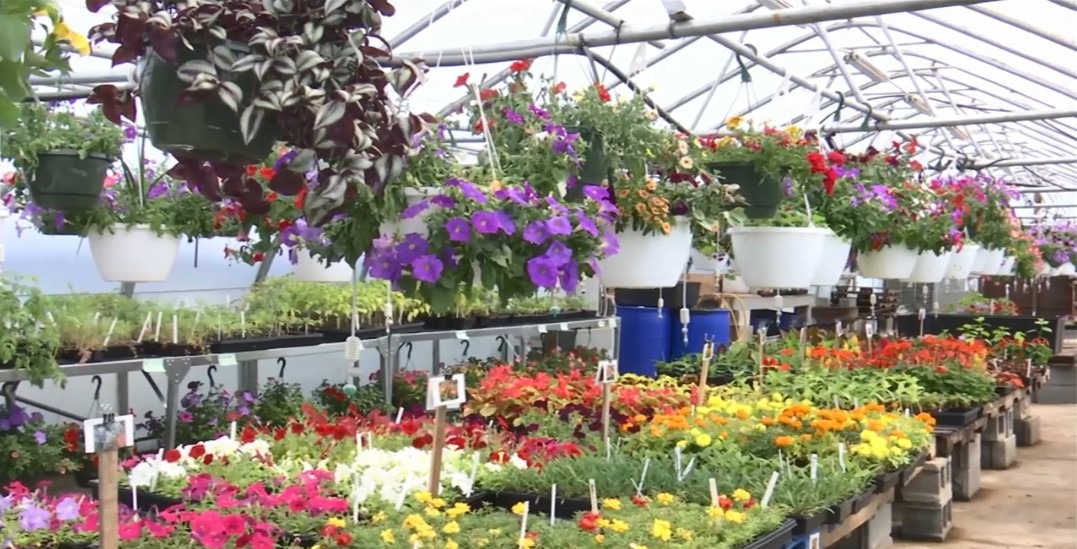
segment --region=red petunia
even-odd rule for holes
[[[469,77],[470,77],[470,73],[466,72],[457,77],[453,86],[455,88],[463,87],[467,86]]]
[[[533,59],[523,59],[513,62],[510,66],[510,72],[517,73],[529,70],[533,62]]]

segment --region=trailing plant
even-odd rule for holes
[[[4,318],[4,328],[0,332],[0,367],[20,371],[34,386],[41,387],[46,380],[58,381],[63,387],[66,383],[66,379],[55,358],[60,345],[60,337],[55,323],[49,320],[49,310],[45,296],[36,286],[17,278],[6,276],[0,282],[0,318]]]
[[[88,39],[71,29],[63,19],[59,4],[52,0],[9,0],[0,5],[0,34],[5,38],[0,45],[0,73],[6,76],[0,80],[0,129],[17,128],[20,122],[19,103],[35,96],[29,80],[31,76],[43,76],[49,73],[59,73],[64,76],[70,72],[70,64],[64,45],[68,45],[82,55],[88,55],[90,51]],[[38,44],[31,38],[34,30],[45,30],[44,39]]]
[[[99,112],[93,111],[87,114],[77,113],[77,106],[69,103],[51,104],[31,102],[23,104],[19,113],[19,124],[4,129],[3,136],[3,157],[11,160],[18,172],[19,182],[24,182],[39,165],[39,155],[60,150],[75,151],[82,159],[92,154],[113,160],[119,157],[124,134],[120,128],[112,124]]]

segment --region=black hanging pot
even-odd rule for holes
[[[582,159],[576,185],[566,191],[566,201],[579,202],[583,200],[583,185],[602,185],[604,181],[610,179],[609,160],[605,152],[604,139],[602,134],[588,128],[571,127],[566,127],[566,131],[579,133],[581,140],[586,141],[588,145],[586,153]]]
[[[113,161],[101,155],[88,155],[84,158],[75,150],[56,150],[38,154],[38,164],[27,184],[33,203],[40,207],[67,212],[90,209],[96,206],[103,188],[104,180]]]
[[[780,179],[765,174],[751,162],[742,161],[714,162],[707,166],[717,172],[722,178],[724,183],[739,185],[738,193],[749,205],[743,208],[746,216],[752,219],[763,219],[772,218],[777,215],[778,209],[783,197]]]
[[[279,131],[272,113],[267,115],[249,143],[244,141],[240,128],[240,112],[233,111],[216,94],[203,101],[178,104],[179,95],[188,87],[177,75],[178,67],[191,60],[208,60],[208,52],[205,43],[192,41],[193,50],[180,46],[177,50],[177,65],[172,65],[151,51],[142,67],[140,93],[147,132],[153,145],[173,155],[233,164],[256,164],[264,161],[276,141]],[[257,81],[252,72],[222,72],[221,79],[235,84],[244,92],[243,101],[249,102]],[[228,47],[238,58],[248,53],[246,45],[238,42],[228,42]]]

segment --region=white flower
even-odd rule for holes
[[[515,467],[515,468],[523,470],[528,468],[527,462],[514,453],[509,459],[509,464]]]

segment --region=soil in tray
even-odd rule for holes
[[[273,349],[303,347],[314,346],[325,342],[321,333],[307,333],[305,334],[285,334],[274,336],[228,340],[212,343],[209,347],[210,352],[217,354],[224,353],[233,353],[268,350]]]
[[[982,407],[976,407],[965,410],[950,410],[935,412],[931,414],[935,419],[938,426],[962,427],[971,423],[979,418],[983,412]]]

